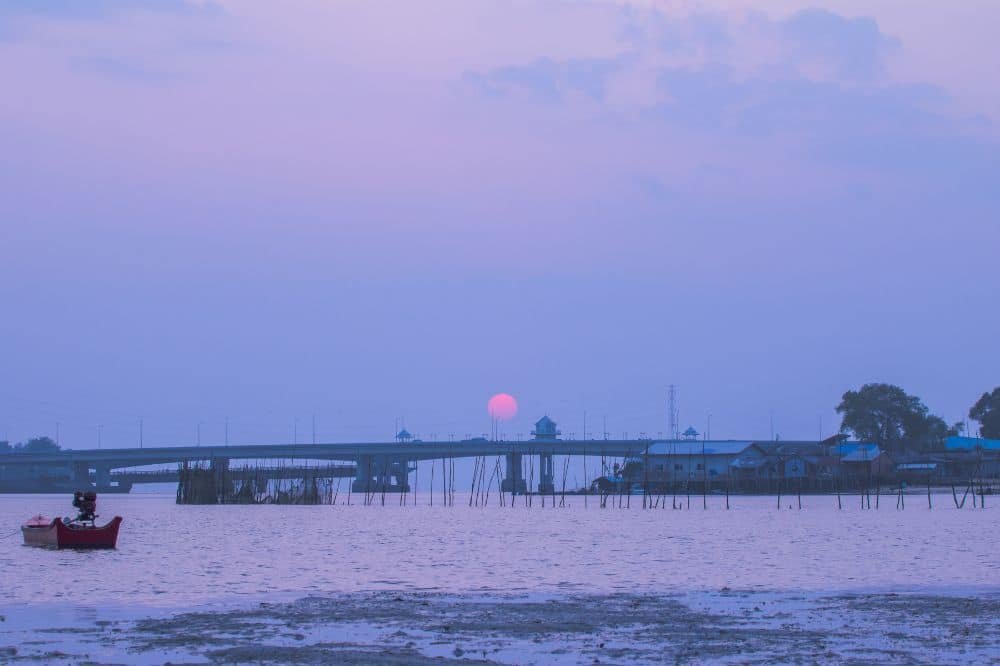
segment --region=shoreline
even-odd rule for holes
[[[505,595],[492,592],[403,592],[390,589],[345,594],[300,596],[293,600],[247,600],[198,606],[190,610],[121,605],[98,609],[76,604],[59,605],[62,612],[52,614],[50,604],[23,607],[14,615],[6,608],[0,627],[0,662],[167,663],[359,663],[392,664],[474,660],[483,663],[604,663],[826,661],[876,660],[888,663],[988,661],[1000,652],[1000,587],[946,594],[941,591],[789,591],[729,590],[639,594],[563,592]]]

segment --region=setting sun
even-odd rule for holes
[[[491,397],[488,402],[488,411],[492,419],[505,420],[510,420],[517,414],[518,406],[516,399],[512,395],[505,393],[500,393]]]

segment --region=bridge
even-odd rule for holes
[[[196,446],[66,450],[44,453],[13,453],[0,455],[0,492],[62,492],[87,485],[104,492],[127,492],[133,483],[172,481],[177,479],[177,471],[146,473],[129,468],[162,465],[206,463],[213,469],[229,469],[233,461],[323,461],[347,463],[336,476],[353,476],[353,489],[359,493],[376,487],[393,493],[409,491],[410,464],[418,461],[503,456],[505,460],[504,491],[528,492],[523,465],[526,456],[538,456],[537,491],[544,493],[551,492],[555,483],[554,456],[596,456],[623,457],[642,453],[652,440],[563,440],[554,438],[513,441],[495,441],[483,439],[457,441],[361,442],[351,443]],[[297,465],[296,472],[301,475],[309,468]]]

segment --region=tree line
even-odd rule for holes
[[[0,441],[0,454],[11,453],[42,453],[59,451],[61,448],[55,441],[48,437],[43,436],[32,438],[23,443],[11,444],[7,441]]]
[[[873,442],[889,452],[916,451],[927,451],[941,448],[947,437],[960,435],[966,429],[963,421],[948,425],[944,419],[932,413],[919,397],[908,394],[901,388],[892,384],[869,383],[856,390],[848,390],[835,410],[842,415],[841,432],[851,434],[860,441]],[[989,392],[985,392],[969,410],[968,417],[980,424],[979,436],[989,439],[1000,439],[1000,386]]]

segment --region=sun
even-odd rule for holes
[[[516,399],[512,395],[505,393],[499,393],[494,395],[489,399],[487,407],[489,415],[493,419],[505,421],[511,419],[517,414],[518,406]]]

